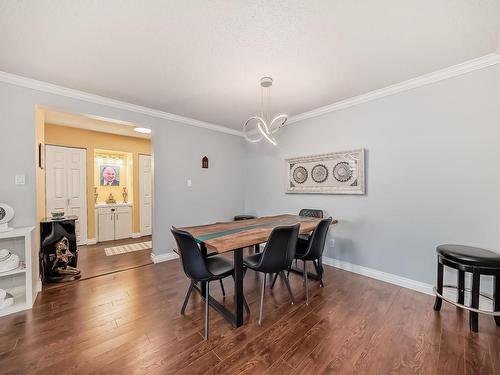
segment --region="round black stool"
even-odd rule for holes
[[[253,219],[257,218],[256,217],[252,215],[238,215],[234,217],[234,220],[237,221]]]
[[[500,327],[500,254],[480,248],[460,245],[447,244],[436,247],[438,257],[437,280],[437,287],[433,289],[436,296],[434,310],[439,311],[443,300],[461,308],[469,310],[469,323],[471,331],[478,332],[478,313],[481,313],[494,316],[496,325]],[[488,275],[493,276],[494,280],[493,287],[493,296],[491,297],[480,293],[480,275]],[[444,265],[458,270],[458,285],[443,285]],[[470,306],[464,305],[465,291],[470,291],[465,286],[465,272],[472,273],[471,301]],[[493,300],[493,311],[479,310],[479,301],[480,295]],[[443,288],[456,288],[458,292],[458,297],[457,302],[443,296]]]

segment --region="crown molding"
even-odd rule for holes
[[[288,119],[287,124],[291,124],[332,112],[340,110],[402,92],[427,85],[489,67],[500,63],[500,49],[497,53],[493,53],[452,66],[380,89],[376,90],[293,116]],[[0,82],[28,88],[35,90],[98,104],[177,122],[189,125],[243,137],[243,133],[234,129],[153,109],[72,89],[0,71]]]
[[[146,115],[157,118],[169,120],[189,125],[212,130],[238,136],[243,136],[242,132],[219,125],[206,122],[177,115],[162,111],[125,102],[64,87],[41,81],[36,80],[5,72],[0,71],[0,82],[2,82],[35,90],[52,94],[85,101],[106,106],[129,111]]]
[[[499,54],[493,53],[455,65],[399,83],[392,85],[357,96],[350,98],[325,106],[293,116],[288,119],[288,124],[295,123],[300,121],[347,108],[391,95],[434,83],[468,73],[477,70],[483,69],[493,65],[500,64],[500,50]]]

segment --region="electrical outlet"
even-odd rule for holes
[[[330,248],[334,248],[335,244],[335,239],[330,239]]]
[[[192,186],[192,182],[191,179],[188,179],[187,182],[187,186],[190,187]]]

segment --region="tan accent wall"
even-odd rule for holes
[[[139,154],[151,155],[151,140],[85,130],[81,129],[49,124],[45,124],[45,144],[70,147],[85,148],[87,151],[87,196],[88,218],[88,239],[96,239],[95,224],[94,182],[96,181],[95,175],[94,154],[96,149],[100,150],[115,151],[132,154],[132,159],[133,176],[132,183],[132,192],[129,192],[129,196],[128,201],[133,203],[133,232],[140,232],[139,199]],[[121,203],[122,199],[121,194],[114,194],[116,201]],[[105,201],[106,197],[100,194],[98,201],[101,202]]]

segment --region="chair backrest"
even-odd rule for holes
[[[262,254],[257,270],[266,273],[276,273],[288,269],[294,258],[300,224],[295,224],[295,225],[275,227],[270,235]]]
[[[318,218],[323,218],[323,211],[318,209],[301,209],[299,213],[299,216],[313,217]]]
[[[194,280],[204,280],[209,279],[211,275],[206,266],[205,260],[196,241],[190,233],[173,228],[171,230],[177,244],[179,253],[185,274],[190,278]]]
[[[332,222],[332,218],[331,217],[321,220],[313,232],[310,238],[309,242],[309,246],[307,251],[303,258],[313,259],[317,259],[322,256],[329,228]]]

